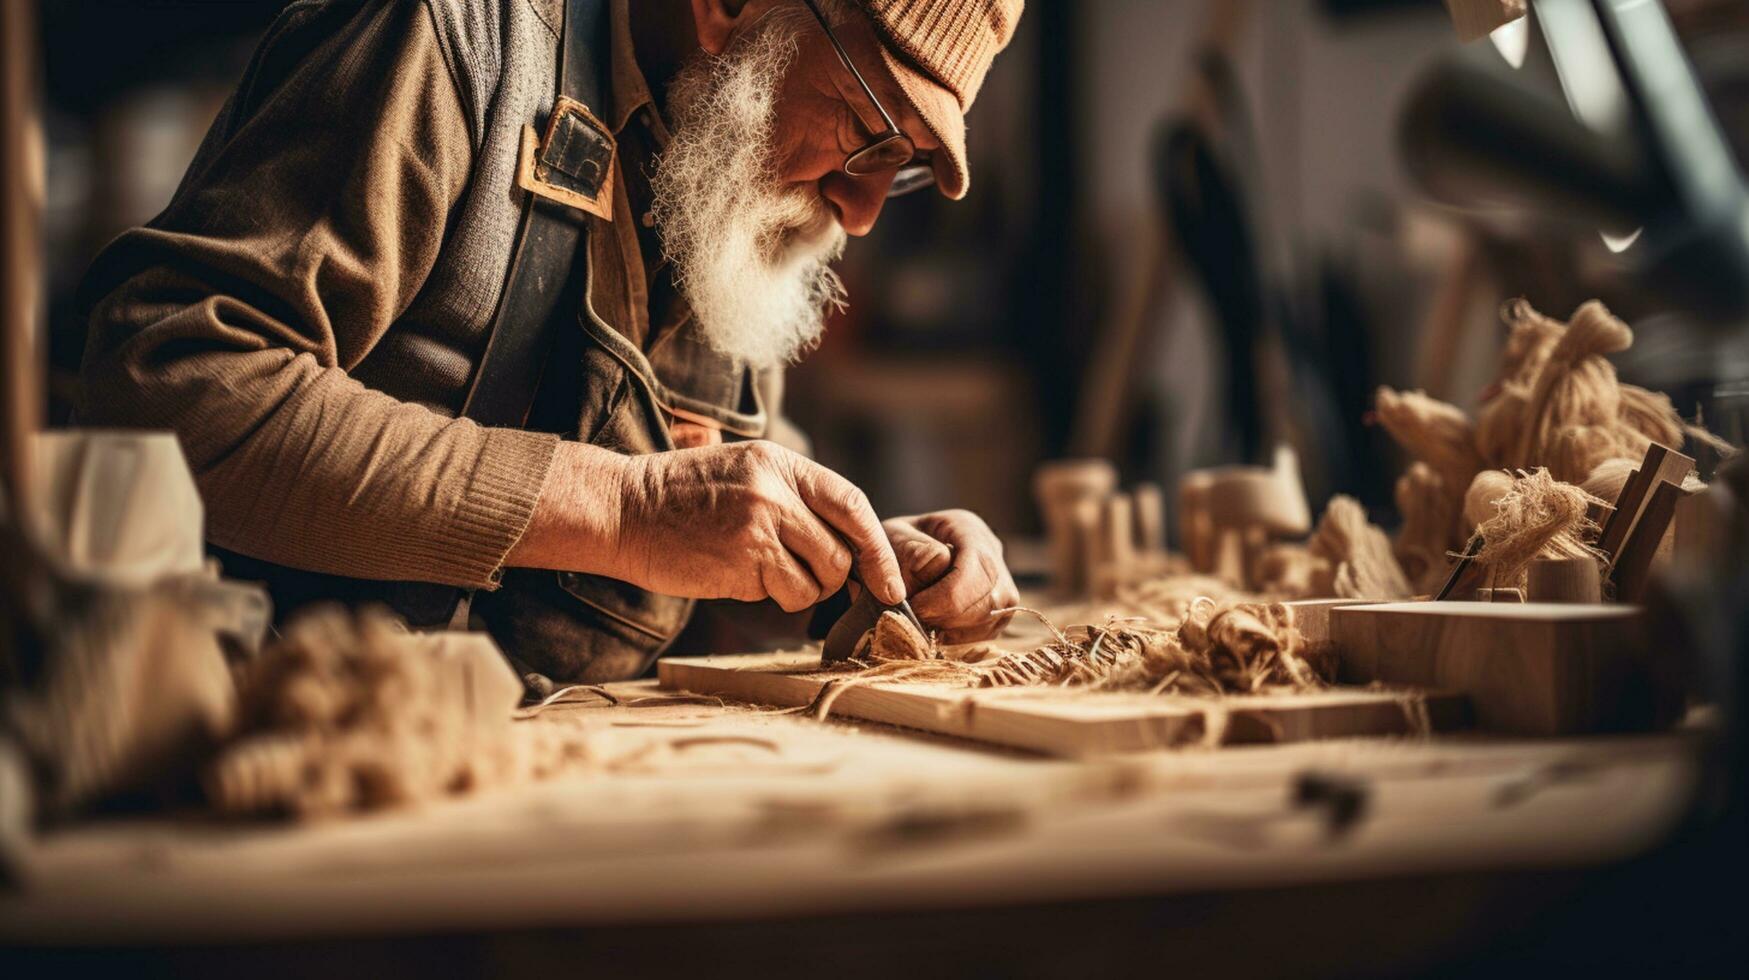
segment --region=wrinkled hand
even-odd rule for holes
[[[1013,613],[993,617],[993,610],[1014,606],[1019,602],[1018,590],[1004,562],[1002,543],[981,518],[966,510],[952,510],[919,516],[890,519],[883,524],[898,560],[913,610],[926,625],[940,631],[941,643],[973,642],[994,636],[1005,627]]]
[[[791,613],[814,605],[843,587],[855,557],[861,578],[882,602],[895,603],[905,595],[899,565],[878,518],[861,491],[838,474],[771,442],[756,441],[672,451],[626,458],[613,576],[655,592],[677,596],[755,601],[769,598]]]

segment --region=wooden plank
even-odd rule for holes
[[[1532,735],[1568,734],[1652,729],[1672,722],[1681,709],[1681,694],[1646,637],[1642,610],[1633,606],[1592,604],[1416,602],[1336,607],[1331,613],[1331,632],[1340,652],[1340,680],[1415,685],[1464,693],[1470,696],[1478,728]]]
[[[1630,472],[1599,535],[1597,548],[1612,559],[1617,558],[1634,529],[1660,480],[1681,486],[1688,475],[1694,471],[1695,459],[1653,442],[1649,447],[1639,468]]]
[[[1409,734],[1418,730],[1422,705],[1433,730],[1460,728],[1468,721],[1464,700],[1447,693],[1333,689],[1311,693],[1215,699],[1078,691],[1050,688],[969,689],[927,685],[887,683],[850,686],[832,704],[832,714],[1061,756],[1075,757],[1203,744],[1211,730],[1225,723],[1213,740],[1220,744],[1271,743],[1354,736]],[[805,651],[791,653],[664,659],[657,666],[660,686],[779,707],[810,705],[830,680],[847,675],[819,672],[817,654]]]
[[[1643,599],[1651,574],[1654,559],[1659,553],[1676,512],[1678,501],[1686,494],[1677,483],[1660,481],[1651,495],[1611,568],[1610,576],[1616,600],[1636,603]]]

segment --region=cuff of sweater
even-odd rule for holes
[[[503,428],[487,428],[484,445],[454,518],[450,538],[450,559],[455,563],[453,578],[467,587],[494,590],[500,585],[505,558],[527,529],[560,440],[555,435]]]

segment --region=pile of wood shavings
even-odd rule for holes
[[[1076,624],[1060,629],[1039,611],[1023,607],[1006,610],[1033,615],[1051,631],[1050,639],[1031,649],[1010,652],[988,643],[944,648],[936,645],[897,614],[884,614],[858,647],[858,656],[837,669],[855,672],[831,681],[808,710],[823,718],[836,698],[850,687],[873,682],[907,682],[971,688],[1073,687],[1104,691],[1215,696],[1318,689],[1333,677],[1335,663],[1309,645],[1295,626],[1292,607],[1277,603],[1249,602],[1203,596],[1186,601],[1180,613],[1162,618],[1114,616],[1099,624]]]
[[[214,808],[229,815],[280,814],[309,819],[427,801],[449,795],[544,778],[588,757],[579,734],[551,725],[513,725],[511,716],[468,706],[434,659],[408,643],[413,639],[401,624],[382,611],[353,614],[334,607],[306,614],[240,675],[241,731],[209,768],[203,780]]]

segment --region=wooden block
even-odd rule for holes
[[[524,685],[490,636],[484,632],[442,631],[408,634],[403,641],[410,654],[429,659],[442,666],[436,675],[441,689],[438,699],[478,724],[505,723],[523,699]]]
[[[1331,610],[1331,632],[1340,654],[1340,680],[1349,683],[1383,682],[1456,691],[1470,695],[1478,728],[1527,735],[1547,735],[1651,729],[1669,724],[1681,711],[1682,691],[1669,689],[1644,630],[1642,609],[1633,606],[1529,603],[1410,602],[1343,606]]]
[[[1651,576],[1653,560],[1658,555],[1675,514],[1677,503],[1685,494],[1678,484],[1660,481],[1650,497],[1611,568],[1610,578],[1616,600],[1624,602],[1637,602],[1642,599]]]
[[[1424,717],[1435,732],[1464,727],[1468,718],[1465,699],[1448,693],[1333,688],[1307,694],[1228,697],[1217,699],[1075,691],[1053,688],[966,689],[928,685],[879,683],[849,687],[832,705],[832,714],[970,739],[1057,756],[1076,757],[1204,744],[1214,729],[1217,744],[1281,743],[1326,738],[1415,733]],[[817,653],[803,652],[665,659],[657,663],[660,687],[780,707],[808,706],[837,674],[819,672]]]
[[[1649,447],[1640,467],[1629,474],[1599,535],[1597,548],[1612,560],[1618,558],[1621,549],[1632,532],[1659,481],[1664,480],[1680,486],[1695,467],[1693,459],[1662,445],[1654,443]]]
[[[1527,598],[1533,602],[1597,603],[1601,601],[1601,579],[1599,567],[1595,559],[1587,556],[1578,556],[1569,558],[1532,560],[1528,568]]]
[[[1295,600],[1282,603],[1293,611],[1295,626],[1306,640],[1314,643],[1331,640],[1330,625],[1330,610],[1341,606],[1373,604],[1368,600],[1345,598],[1321,598],[1317,599]]]

